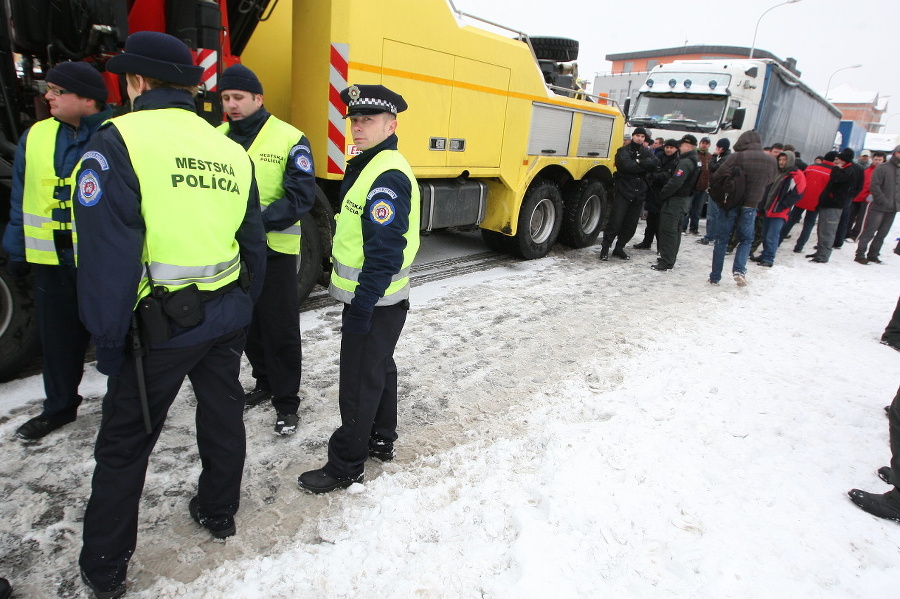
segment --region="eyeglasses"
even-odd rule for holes
[[[71,91],[56,87],[52,87],[48,86],[47,90],[53,95],[57,97],[66,94],[73,93]]]

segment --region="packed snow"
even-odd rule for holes
[[[660,274],[648,268],[655,254],[631,249],[632,261],[599,262],[599,246],[576,251],[558,247],[547,257],[417,286],[396,357],[400,374],[400,429],[395,462],[368,461],[365,484],[317,497],[297,489],[296,476],[325,462],[327,439],[339,422],[337,395],[340,309],[335,305],[302,313],[304,367],[299,431],[294,437],[275,437],[271,405],[246,411],[248,450],[237,536],[217,542],[187,515],[200,467],[194,440],[194,397],[186,381],[151,460],[141,507],[138,547],[128,571],[129,598],[426,598],[663,597],[667,598],[890,597],[900,581],[900,525],[867,515],[845,495],[851,487],[886,492],[875,471],[890,461],[884,408],[897,392],[900,353],[878,342],[900,294],[900,257],[892,253],[900,222],[885,247],[882,266],[854,264],[852,243],[834,252],[829,264],[812,264],[784,244],[771,270],[750,264],[749,285],[740,289],[729,280],[730,256],[721,287],[706,284],[712,251],[686,235],[675,270]],[[41,409],[42,383],[39,375],[0,385],[0,491],[0,575],[10,579],[18,597],[88,597],[76,571],[83,512],[90,490],[92,451],[106,379],[89,364],[81,390],[86,399],[76,422],[32,445],[15,439],[14,430]],[[246,361],[241,374],[246,388],[253,386]]]

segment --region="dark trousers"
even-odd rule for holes
[[[888,324],[881,338],[881,340],[889,344],[895,348],[900,348],[900,299],[898,299],[898,303]]]
[[[82,398],[77,391],[83,375],[85,355],[90,341],[90,335],[80,320],[77,299],[77,269],[73,266],[32,264],[35,286],[35,301],[39,331],[43,352],[43,379],[46,397],[43,406],[43,415],[52,421],[65,423],[74,421]]]
[[[658,265],[664,268],[670,268],[674,266],[681,241],[680,223],[688,211],[691,197],[679,197],[675,196],[668,199],[664,202],[660,213],[657,247],[659,252]]]
[[[658,210],[648,210],[646,220],[646,227],[644,233],[644,238],[641,244],[646,246],[649,248],[652,244],[654,238],[658,238],[659,219],[660,215]]]
[[[609,220],[603,236],[602,247],[610,248],[615,240],[615,250],[622,250],[633,237],[637,228],[644,202],[643,198],[630,200],[616,193],[613,203]]]
[[[364,472],[364,464],[368,454],[368,442],[371,435],[390,441],[397,440],[397,370],[393,354],[408,313],[408,301],[391,306],[375,307],[370,330],[366,335],[343,333],[341,341],[339,395],[339,405],[342,423],[329,440],[328,461],[325,467],[326,474],[336,477],[355,477]]]
[[[695,191],[692,197],[687,216],[682,220],[681,227],[681,232],[689,231],[692,233],[699,233],[699,224],[701,217],[703,208],[706,203],[708,195],[706,191]]]
[[[846,233],[845,239],[857,240],[862,230],[869,203],[864,201],[857,202],[853,201],[851,207],[849,221],[849,228]]]
[[[891,467],[892,478],[891,482],[895,487],[895,492],[900,491],[900,475],[900,444],[900,388],[894,398],[888,412],[889,424],[889,442],[892,455],[890,463]]]
[[[792,208],[787,221],[782,229],[780,237],[782,242],[786,239],[794,225],[798,223],[802,217],[803,223],[801,233],[798,237],[794,247],[794,253],[801,253],[810,236],[816,224],[818,215],[817,211],[806,210],[795,206]]]
[[[870,260],[874,260],[878,258],[885,239],[893,224],[897,212],[886,212],[874,209],[870,209],[867,214],[859,240],[856,252],[857,257],[866,257]]]
[[[201,467],[197,495],[201,510],[211,517],[234,515],[238,509],[246,441],[243,421],[244,395],[239,380],[240,358],[245,342],[244,329],[190,347],[153,350],[143,359],[150,418],[154,432],[148,435],[144,429],[134,361],[127,355],[120,375],[108,378],[108,389],[103,401],[101,423],[95,447],[95,465],[91,495],[84,517],[83,545],[79,562],[90,581],[103,591],[124,583],[128,562],[136,547],[138,522],[138,508],[150,455],[163,427],[169,409],[187,376],[191,381],[197,402],[196,413],[197,442]]]
[[[246,353],[258,388],[270,390],[273,395],[272,403],[279,413],[297,413],[299,405],[298,393],[300,388],[302,356],[299,322],[299,298],[297,290],[297,256],[281,253],[274,256],[270,253],[267,259],[266,272],[261,294],[254,307],[253,319],[248,331]]]
[[[849,201],[842,211],[832,248],[841,248],[843,244],[851,222],[852,208],[855,203]]]

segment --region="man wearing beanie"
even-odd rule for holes
[[[611,213],[602,239],[600,259],[606,261],[609,255],[609,248],[616,242],[612,255],[624,260],[631,259],[623,249],[635,233],[648,191],[648,175],[656,171],[660,164],[659,160],[649,148],[645,147],[643,142],[648,132],[642,127],[637,127],[632,133],[630,142],[617,151],[615,158],[616,174],[615,172],[616,190]]]
[[[16,434],[23,440],[35,440],[76,419],[78,407],[82,401],[78,388],[82,378],[84,360],[90,337],[79,318],[76,284],[75,254],[77,246],[71,204],[72,174],[91,136],[113,113],[106,105],[107,91],[102,75],[87,62],[64,62],[53,67],[46,75],[47,90],[44,96],[52,117],[36,123],[21,136],[14,161],[11,194],[10,221],[4,233],[3,246],[8,255],[7,269],[14,277],[25,277],[30,271],[34,273],[34,294],[38,327],[43,349],[43,379],[46,397],[41,414],[30,419],[17,429]]]
[[[850,202],[855,194],[858,175],[857,171],[853,164],[854,151],[846,147],[834,159],[834,167],[831,171],[827,185],[819,196],[817,227],[817,241],[816,252],[807,256],[814,263],[825,263],[829,261],[842,213],[846,204]]]
[[[218,83],[224,111],[229,121],[218,128],[246,150],[254,162],[263,222],[267,235],[267,267],[262,292],[255,306],[245,351],[252,367],[256,387],[244,397],[246,409],[270,399],[276,411],[274,430],[276,435],[292,435],[297,429],[302,359],[297,282],[297,257],[300,252],[300,219],[306,216],[315,203],[315,175],[309,141],[303,132],[269,114],[263,104],[263,88],[256,75],[248,68],[239,64],[225,69]]]
[[[75,205],[80,238],[78,291],[82,318],[96,345],[97,369],[110,377],[97,439],[91,496],[84,515],[82,552],[79,561],[82,578],[99,599],[124,595],[127,565],[136,548],[140,500],[150,455],[186,376],[190,378],[196,400],[196,434],[201,471],[196,494],[185,507],[195,521],[218,539],[236,534],[234,516],[239,506],[246,441],[243,420],[243,390],[239,381],[240,363],[254,302],[261,289],[265,268],[265,241],[252,162],[240,145],[225,138],[194,112],[194,99],[203,69],[193,65],[192,53],[182,41],[163,33],[146,31],[128,36],[124,52],[107,61],[107,71],[124,75],[134,111],[108,121],[91,140],[77,173]]]
[[[674,267],[681,242],[680,224],[688,212],[692,195],[699,177],[701,164],[696,150],[698,141],[694,135],[686,134],[679,141],[679,161],[669,179],[658,193],[662,204],[660,214],[658,238],[659,256],[656,263],[651,265],[651,269],[662,272],[670,270]]]
[[[881,264],[880,251],[884,241],[892,226],[897,213],[900,209],[900,144],[894,148],[891,158],[886,162],[875,168],[871,178],[870,189],[873,197],[857,247],[855,261],[863,264],[872,263]]]
[[[709,198],[709,194],[707,194],[706,234],[696,242],[703,245],[708,245],[714,242],[715,238],[715,229],[719,212],[719,208],[717,204]],[[720,138],[716,143],[716,147],[709,161],[709,171],[710,177],[713,175],[731,154],[731,141],[727,138]]]

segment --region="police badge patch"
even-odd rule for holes
[[[379,200],[372,205],[370,212],[371,219],[375,222],[381,225],[386,225],[392,222],[395,216],[395,209],[392,203],[387,200]]]
[[[81,174],[78,181],[78,202],[87,207],[95,205],[100,199],[102,195],[102,191],[97,173],[91,169],[86,169]]]
[[[296,167],[304,172],[309,173],[312,171],[312,164],[310,158],[305,154],[301,154],[296,157],[295,162]]]

